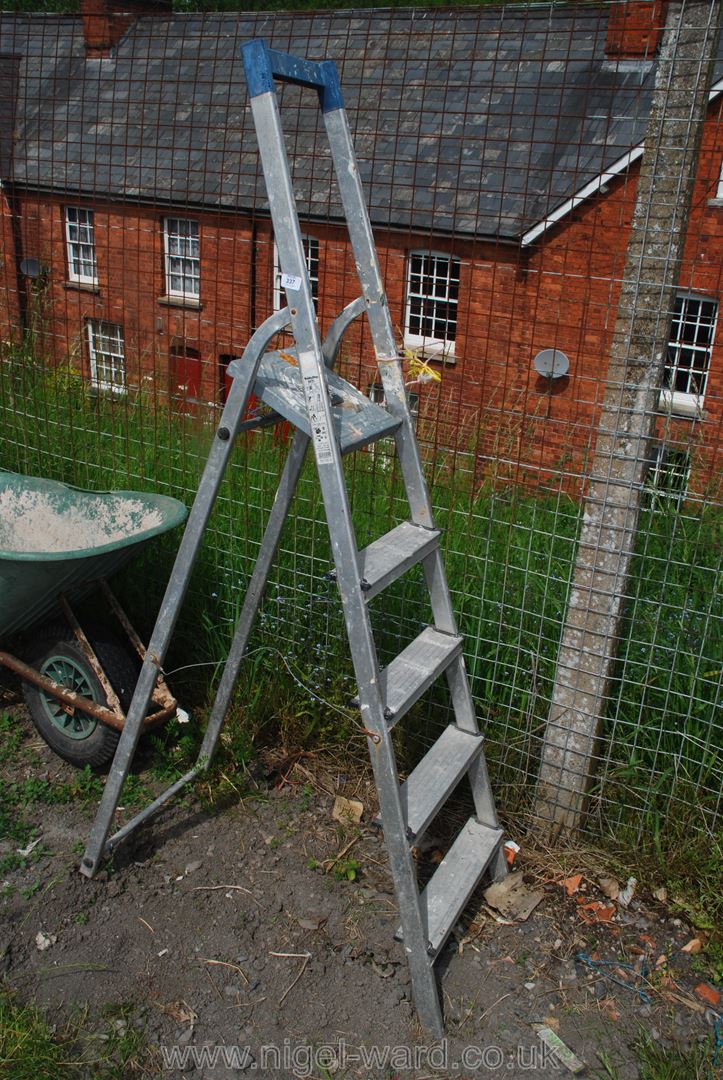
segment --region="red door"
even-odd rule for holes
[[[195,413],[200,399],[201,389],[201,359],[198,351],[185,345],[170,349],[169,356],[170,390],[175,410],[184,413]]]

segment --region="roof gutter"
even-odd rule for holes
[[[187,198],[176,201],[170,198],[162,203],[157,195],[130,195],[108,191],[72,189],[73,197],[83,200],[102,201],[152,208],[162,213],[174,210],[184,210],[189,212],[252,216],[271,220],[268,209],[259,209],[253,206],[229,205],[191,200]],[[471,244],[482,242],[509,247],[511,251],[519,248],[520,241],[518,236],[507,236],[494,233],[465,233],[458,230],[435,227],[434,232],[448,239]],[[12,181],[14,190],[26,192],[51,194],[66,200],[69,194],[69,187],[21,179]],[[429,234],[429,225],[423,228],[412,225],[394,224],[372,221],[372,227],[376,230],[409,236],[410,232],[417,234]],[[311,214],[302,216],[307,223],[337,227],[345,224],[345,218],[333,218]]]
[[[630,166],[642,156],[645,143],[641,142],[614,162],[609,168],[582,187],[577,193],[563,203],[555,210],[535,225],[522,236],[520,243],[523,248],[529,246],[550,228],[571,212],[581,203],[599,191],[610,181],[627,170]],[[723,92],[723,78],[714,85],[709,93],[709,103]]]

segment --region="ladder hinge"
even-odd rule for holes
[[[360,587],[363,592],[368,592],[371,588],[371,584],[365,579],[361,579],[360,583]]]
[[[387,706],[384,708],[383,713],[384,719],[389,722],[393,720],[396,714],[395,711]]]

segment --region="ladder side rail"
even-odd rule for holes
[[[239,376],[233,380],[180,544],[128,711],[125,722],[81,864],[81,872],[89,878],[96,873],[103,853],[115,810],[136,749],[153,690],[175,627],[207,525],[250,398],[260,361],[267,344],[288,322],[289,314],[284,310],[273,315],[255,332],[244,351],[244,357],[248,359]]]
[[[340,449],[335,439],[318,328],[304,255],[275,92],[263,91],[250,99],[280,260],[285,273],[300,280],[300,288],[286,288],[293,333],[298,346],[298,361],[313,433],[312,438],[337,573],[337,579],[351,645],[359,691],[361,719],[365,729],[382,812],[404,926],[405,944],[417,997],[417,1008],[424,1023],[441,1035],[442,1020],[428,951],[428,933],[422,919],[413,860],[407,839],[391,733],[385,721],[379,681],[379,667],[368,613],[359,581],[358,552],[344,476]]]
[[[385,737],[376,653],[358,580],[358,553],[344,477],[341,455],[334,433],[322,348],[306,265],[276,96],[272,90],[252,96],[251,104],[282,271],[296,288],[286,287],[292,330],[298,349],[298,362],[313,434],[312,439],[328,521],[343,607],[361,631],[355,650],[359,682],[376,688],[374,717],[363,715],[364,725],[381,738]],[[371,711],[369,701],[364,712]]]
[[[346,113],[342,107],[324,112],[324,119],[358,275],[366,302],[370,329],[384,390],[386,406],[390,413],[402,419],[402,424],[396,436],[397,450],[414,523],[434,529],[434,519],[408,404],[403,372],[369,217]]]
[[[407,401],[404,379],[371,226],[345,110],[340,108],[325,112],[324,117],[358,273],[367,305],[368,317],[389,412],[403,415],[403,423],[396,437],[398,454],[414,523],[434,528],[433,511]],[[437,548],[422,561],[436,628],[451,634],[457,634],[457,624],[452,604],[441,550]],[[447,677],[459,726],[471,733],[479,730],[463,657],[459,656],[448,669]]]
[[[367,305],[368,317],[389,412],[402,414],[402,425],[395,437],[399,459],[413,522],[434,528],[433,512],[406,396],[403,374],[372,230],[345,109],[340,108],[323,113],[358,273]],[[441,549],[437,547],[422,561],[435,627],[450,634],[457,634],[457,622],[453,607]],[[480,731],[464,656],[461,652],[452,662],[445,673],[450,692],[456,724],[462,730],[474,734]],[[477,817],[483,823],[497,828],[496,810],[490,790],[486,767],[482,761],[469,775]],[[500,873],[499,860],[496,873]]]

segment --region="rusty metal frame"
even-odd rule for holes
[[[7,652],[0,651],[0,664],[14,672],[24,680],[36,686],[58,700],[71,715],[77,710],[89,715],[117,731],[122,731],[124,716],[94,702],[50,679],[32,667]]]
[[[96,677],[100,683],[106,696],[108,707],[115,716],[124,716],[120,701],[104,671],[89,641],[75,615],[65,595],[61,593],[58,598],[59,605],[76,638],[76,643],[84,655]]]
[[[58,598],[59,605],[74,634],[76,642],[106,694],[108,705],[101,705],[49,678],[10,653],[0,650],[0,664],[12,671],[25,681],[37,687],[60,702],[70,716],[77,710],[91,716],[112,729],[122,732],[126,719],[119,700],[104,671],[67,598],[61,594]],[[175,714],[178,702],[171,693],[161,674],[152,696],[153,703],[158,706],[157,711],[146,717],[143,723],[144,730],[156,727]],[[139,636],[105,580],[100,580],[100,586],[110,608],[125,632],[131,644],[142,660],[146,651]]]
[[[100,579],[99,584],[107,603],[142,662],[144,661],[147,651],[140,637],[109,585],[107,579]],[[173,696],[159,668],[155,689],[152,694],[151,701],[162,709],[177,708],[177,701]]]

